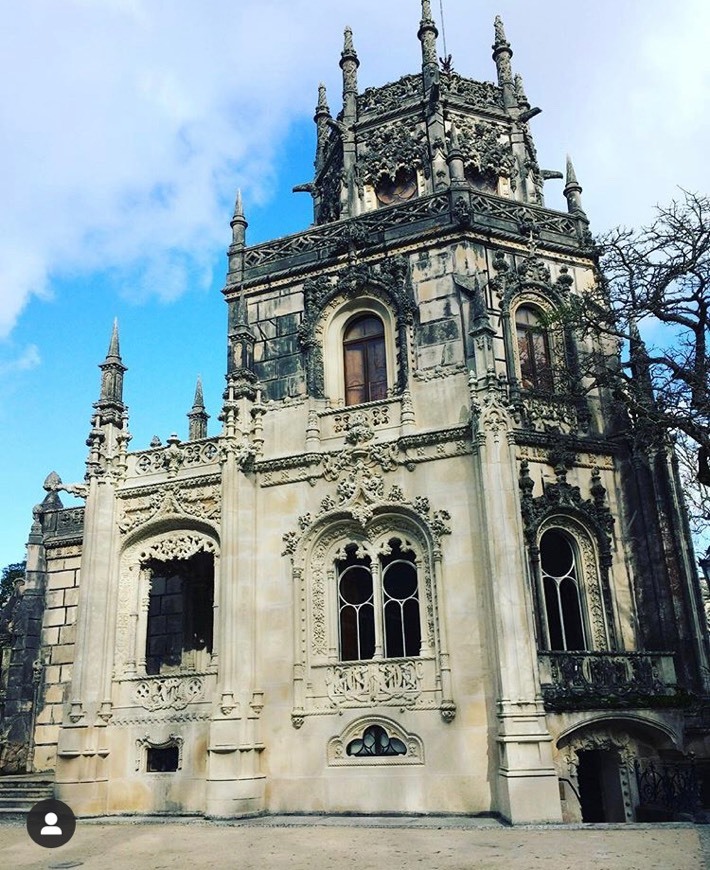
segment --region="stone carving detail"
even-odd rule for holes
[[[385,661],[353,664],[343,664],[329,668],[326,678],[329,696],[332,701],[347,706],[352,702],[357,705],[371,703],[405,705],[413,704],[421,693],[422,672],[420,661]]]
[[[471,122],[459,115],[453,118],[455,122],[459,140],[459,146],[465,165],[482,174],[490,174],[496,177],[503,176],[511,180],[511,187],[515,188],[514,170],[515,162],[508,134],[504,126],[481,121]]]
[[[134,698],[137,704],[150,711],[173,709],[182,710],[202,696],[203,692],[203,680],[199,677],[195,676],[186,678],[182,677],[172,677],[146,680],[137,684],[134,693]]]
[[[358,114],[378,115],[391,111],[399,110],[404,103],[421,100],[423,95],[423,88],[421,74],[412,74],[404,77],[395,82],[386,85],[382,87],[373,87],[365,89],[358,97]]]
[[[157,448],[135,455],[136,472],[141,475],[161,472],[172,467],[175,472],[182,466],[210,465],[217,461],[217,452],[216,439],[204,442],[189,442],[181,445],[177,438],[174,443],[164,448]]]
[[[370,427],[386,426],[390,422],[388,406],[384,405],[379,407],[355,412],[341,412],[333,416],[333,430],[335,433],[351,431],[355,426],[365,424]]]
[[[502,435],[507,435],[512,431],[513,423],[511,408],[496,391],[487,391],[480,401],[475,392],[472,397],[471,404],[477,441],[481,445],[485,440],[487,431],[492,433],[494,443],[498,443]],[[475,386],[475,380],[472,372],[469,380],[471,387]]]
[[[190,516],[208,520],[218,519],[220,512],[220,493],[218,484],[195,486],[185,486],[179,487],[175,483],[159,488],[126,493],[119,497],[123,506],[118,521],[119,530],[124,534],[132,531],[150,520],[165,516]]]
[[[670,681],[663,676],[668,673],[674,674],[671,655],[641,653],[616,653],[549,652],[540,654],[540,661],[549,668],[549,683],[543,679],[542,690],[546,709],[555,711],[588,709],[632,707],[662,706],[666,697],[674,693],[675,681],[674,675]]]
[[[375,184],[384,176],[393,180],[400,169],[411,171],[422,169],[427,178],[430,174],[428,146],[425,131],[419,122],[396,121],[386,126],[377,128],[362,137],[361,144],[366,150],[359,160],[359,167],[365,182]]]
[[[138,560],[142,563],[152,559],[166,561],[174,559],[187,559],[199,552],[217,554],[217,548],[215,543],[202,535],[184,532],[149,541],[140,552]]]
[[[457,73],[452,72],[447,75],[442,75],[441,80],[443,93],[450,97],[459,98],[469,105],[477,108],[494,109],[502,110],[503,106],[502,92],[500,88],[488,82],[478,82],[463,77]]]

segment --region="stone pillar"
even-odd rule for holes
[[[209,747],[206,815],[213,817],[230,817],[247,815],[264,811],[265,779],[260,770],[260,753],[264,747],[258,741],[258,722],[263,702],[263,695],[255,686],[256,606],[256,476],[249,470],[254,451],[248,441],[246,428],[251,417],[250,407],[252,400],[246,395],[238,396],[234,386],[230,384],[223,414],[224,429],[221,441],[222,469],[221,547],[218,619],[219,701],[211,722]]]
[[[111,716],[110,688],[111,684],[118,555],[115,545],[115,497],[113,484],[108,477],[91,476],[86,502],[84,536],[80,573],[81,578],[77,616],[77,648],[82,653],[76,657],[73,667],[69,706],[65,713],[58,740],[56,780],[58,798],[68,803],[77,815],[96,815],[108,812],[108,744],[106,733]]]
[[[485,552],[490,641],[493,668],[497,674],[498,766],[496,789],[498,811],[513,823],[561,822],[561,810],[556,772],[553,763],[551,738],[547,728],[540,690],[533,620],[533,602],[526,580],[526,563],[518,487],[512,417],[499,393],[493,389],[472,395],[474,426],[474,459],[480,520],[479,541]]]

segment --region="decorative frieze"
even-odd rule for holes
[[[220,512],[220,497],[219,478],[215,476],[208,479],[199,479],[198,483],[170,484],[137,490],[130,490],[119,492],[119,511],[118,528],[124,534],[129,533],[149,521],[168,516],[182,516],[210,520],[218,519]]]
[[[329,697],[333,702],[344,706],[368,704],[401,705],[405,706],[413,704],[420,697],[422,689],[422,662],[410,661],[389,661],[346,664],[341,664],[328,668],[326,679]]]
[[[137,475],[145,475],[163,473],[174,476],[180,468],[215,464],[218,460],[218,453],[217,438],[204,441],[181,443],[175,438],[170,438],[167,446],[129,455],[129,459]]]
[[[198,676],[182,677],[153,678],[144,680],[138,683],[134,690],[134,699],[136,704],[150,711],[174,709],[181,710],[185,708],[192,702],[200,699],[203,694],[204,687],[202,678]]]

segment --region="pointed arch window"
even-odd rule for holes
[[[352,544],[345,547],[346,558],[336,562],[337,573],[339,618],[339,652],[341,661],[350,661],[383,658],[417,657],[421,652],[421,632],[418,578],[413,555],[402,548],[399,539],[392,539],[389,544],[390,553],[382,556],[374,564],[369,556],[358,556],[358,545]]]
[[[380,318],[369,313],[352,320],[346,327],[343,338],[345,386],[345,405],[351,405],[387,398],[387,377],[384,324]]]
[[[533,306],[522,304],[515,311],[515,324],[521,382],[523,389],[531,390],[552,391],[553,384],[549,337],[543,325],[539,312]]]
[[[580,591],[580,574],[577,556],[573,544],[565,534],[556,529],[550,529],[544,532],[540,541],[540,561],[548,639],[548,648],[553,651],[582,650],[587,649]]]

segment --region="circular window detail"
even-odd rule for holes
[[[394,180],[390,177],[383,177],[378,183],[376,187],[376,195],[379,202],[384,205],[390,205],[405,202],[413,198],[417,192],[417,185],[416,174],[411,170],[400,169],[396,174]]]

